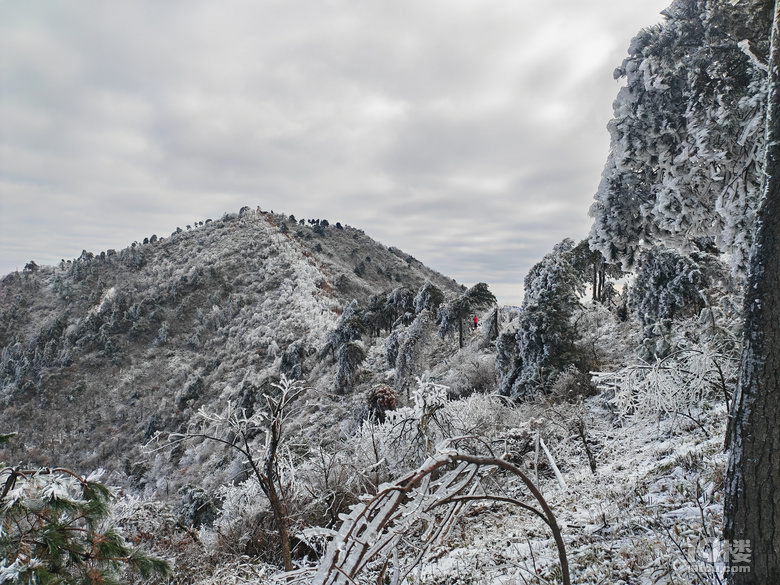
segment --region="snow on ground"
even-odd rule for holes
[[[554,478],[542,479],[541,486],[563,532],[573,582],[583,584],[612,583],[616,584],[707,583],[710,576],[686,560],[694,552],[705,553],[706,540],[719,536],[722,519],[722,489],[726,457],[722,449],[726,417],[725,407],[705,405],[692,411],[694,420],[677,415],[653,420],[629,420],[617,425],[603,407],[603,398],[597,396],[587,402],[585,412],[591,416],[587,432],[597,452],[597,472],[593,475],[577,437],[564,435],[553,453],[567,484],[563,491]],[[493,506],[491,510],[468,522],[467,541],[424,569],[426,583],[561,583],[557,552],[548,529],[524,513]]]
[[[567,486],[562,490],[552,473],[543,475],[540,484],[562,530],[573,583],[584,584],[717,583],[715,576],[693,558],[712,552],[706,547],[719,536],[722,519],[722,489],[726,457],[722,450],[726,416],[725,406],[703,403],[684,415],[649,419],[616,421],[605,407],[603,397],[597,396],[580,405],[528,405],[517,410],[527,421],[524,428],[540,428],[547,438]],[[548,527],[524,511],[504,505],[486,504],[473,508],[453,532],[445,546],[432,553],[433,558],[417,570],[414,582],[435,585],[534,583],[562,583],[556,547]],[[596,453],[597,471],[592,474],[579,437],[567,432],[558,422],[574,417],[587,418],[587,435]],[[507,495],[516,496],[528,492],[516,484]]]

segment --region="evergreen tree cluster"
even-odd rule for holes
[[[479,283],[456,297],[448,300],[443,291],[427,280],[416,293],[404,287],[398,287],[388,292],[370,296],[366,307],[360,307],[355,299],[347,304],[335,328],[331,330],[320,356],[329,354],[335,358],[338,364],[335,383],[337,390],[355,384],[361,366],[367,355],[362,340],[363,336],[376,337],[387,331],[385,357],[390,368],[395,368],[395,384],[397,391],[417,372],[419,355],[427,337],[436,330],[442,338],[458,334],[459,348],[464,346],[464,323],[477,312],[495,304],[496,300],[485,283]]]

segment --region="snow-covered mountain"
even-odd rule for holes
[[[260,390],[278,378],[284,357],[298,366],[297,374],[326,395],[332,388],[335,364],[319,355],[347,302],[367,303],[370,297],[401,288],[415,292],[428,280],[449,295],[459,294],[462,287],[395,248],[387,248],[356,229],[318,220],[305,221],[247,209],[161,238],[154,236],[119,251],[85,252],[78,258],[52,267],[29,265],[24,272],[6,275],[0,283],[0,429],[18,432],[21,439],[8,446],[4,460],[39,465],[65,465],[84,472],[101,466],[115,472],[112,481],[125,485],[125,472],[142,485],[147,471],[139,447],[159,431],[172,431],[185,427],[199,407],[230,399],[251,410]],[[361,389],[374,379],[367,366]],[[388,368],[378,364],[375,374]]]

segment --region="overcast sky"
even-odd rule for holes
[[[82,252],[122,248],[149,235],[167,236],[179,226],[237,211],[244,205],[353,225],[388,246],[395,246],[467,286],[485,280],[503,303],[520,304],[523,277],[530,267],[564,237],[585,238],[591,223],[587,213],[607,156],[609,139],[606,127],[619,86],[612,75],[636,32],[659,21],[670,0],[241,0],[44,0],[0,0],[0,275],[22,269],[25,263],[53,264]]]

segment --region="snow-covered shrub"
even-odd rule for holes
[[[163,322],[157,332],[156,339],[159,344],[163,345],[167,342],[169,334],[169,327],[167,321],[163,321]]]
[[[569,366],[556,377],[551,387],[551,396],[556,400],[577,401],[595,394],[597,389],[593,383],[589,374],[582,372],[573,366]]]
[[[685,413],[692,406],[708,398],[722,397],[728,404],[731,389],[735,383],[738,367],[737,345],[733,342],[710,342],[677,350],[666,357],[649,364],[643,363],[627,366],[616,372],[604,372],[595,374],[594,381],[601,390],[612,395],[611,401],[620,417],[632,415],[644,416],[662,413]]]
[[[251,478],[240,483],[221,487],[215,495],[220,503],[220,510],[211,527],[202,527],[200,531],[202,538],[210,553],[221,556],[234,556],[247,555],[278,564],[280,560],[278,549],[278,533],[274,524],[271,508],[257,481]]]
[[[435,433],[434,438],[436,443],[455,437],[470,437],[474,439],[473,448],[477,448],[478,443],[491,444],[497,440],[502,441],[506,430],[517,424],[517,413],[511,406],[506,399],[499,396],[474,393],[463,399],[449,401],[439,410],[429,427],[429,433]]]
[[[496,390],[496,359],[492,351],[481,351],[476,344],[468,346],[462,350],[458,356],[447,363],[433,369],[432,373],[440,383],[449,387],[449,398],[464,398],[473,393],[490,393]]]
[[[154,554],[171,560],[175,568],[174,582],[183,585],[188,585],[213,572],[214,558],[205,550],[202,537],[205,531],[192,529],[182,523],[165,503],[154,501],[143,501],[127,495],[116,501],[114,508],[114,519],[126,539],[136,545],[140,545]],[[148,585],[151,581],[126,575],[126,585]]]
[[[438,410],[442,408],[448,401],[448,395],[449,387],[417,377],[417,387],[412,393],[414,404],[414,414],[417,419],[421,420],[425,417],[430,417]]]
[[[448,387],[417,377],[417,386],[413,393],[413,407],[405,407],[385,411],[384,422],[369,418],[365,418],[349,441],[349,447],[353,453],[353,458],[356,468],[364,470],[367,483],[371,483],[375,486],[405,472],[422,462],[432,447],[447,435],[442,429],[448,428],[437,413],[448,403]]]
[[[205,490],[197,486],[185,485],[178,490],[178,493],[181,498],[177,506],[175,511],[185,526],[197,528],[212,525],[217,515],[218,510],[216,502],[213,499]]]
[[[576,314],[575,319],[578,337],[576,343],[582,354],[587,357],[593,369],[599,370],[620,367],[633,358],[639,341],[640,327],[632,313],[626,310],[623,319],[620,314],[620,306],[611,309],[599,302],[584,302]]]

